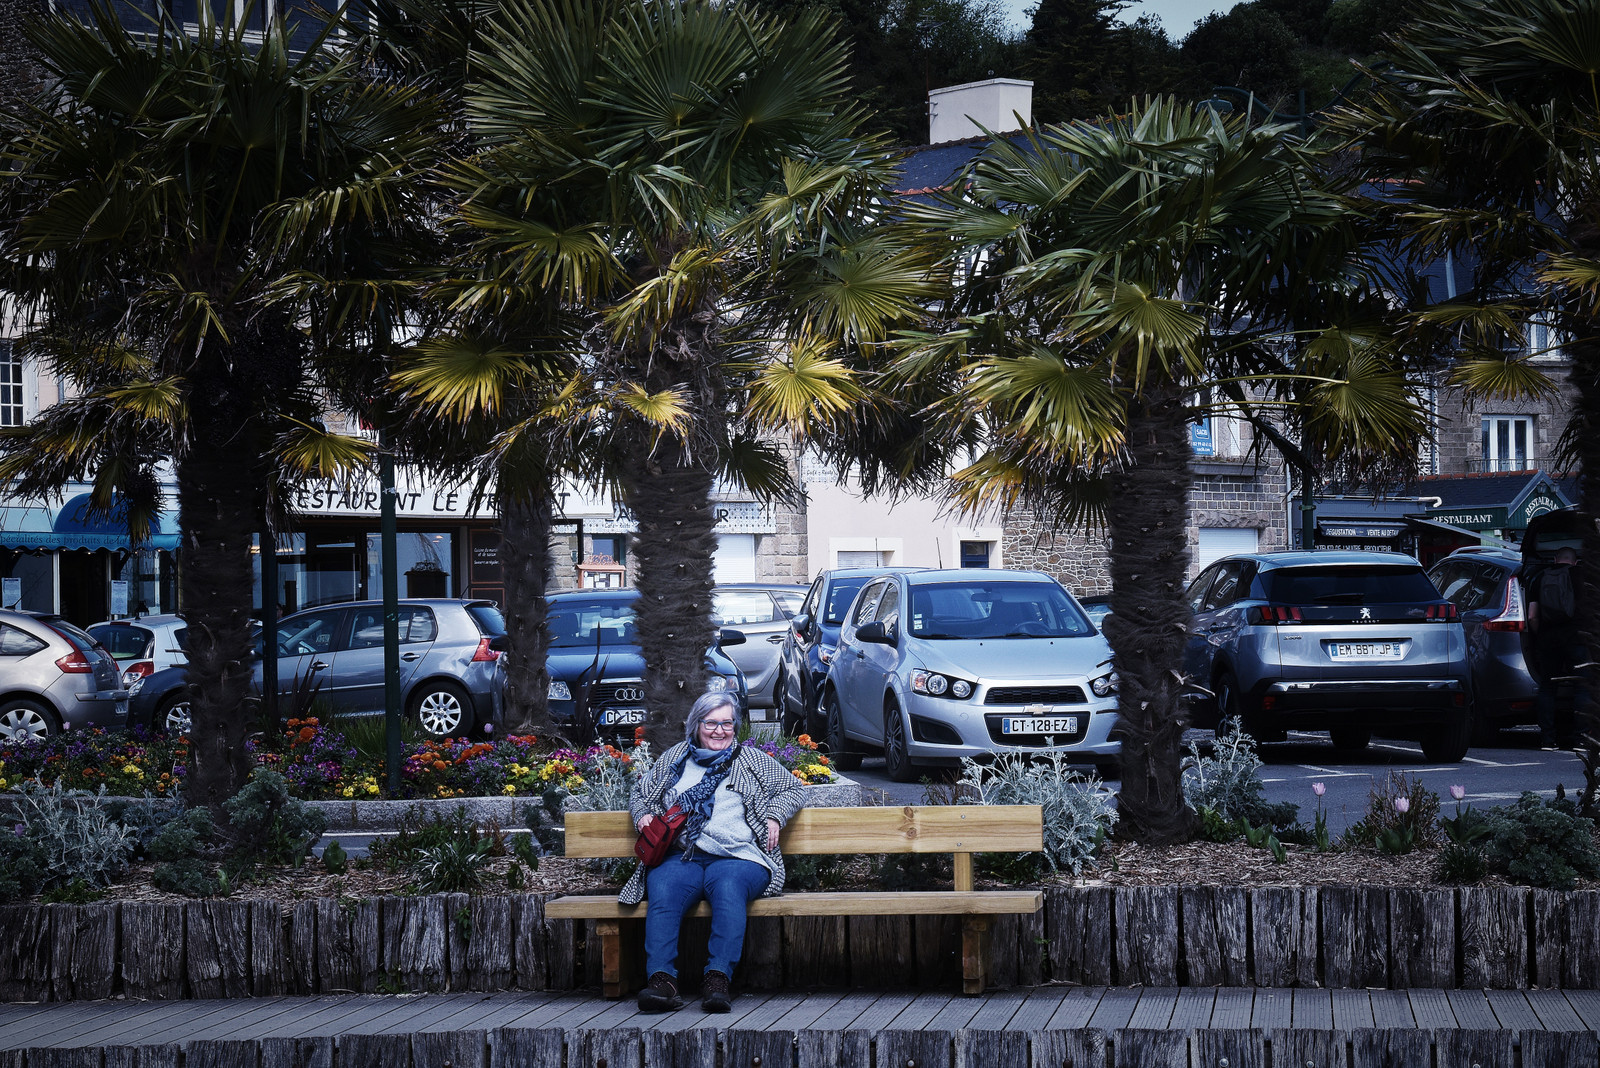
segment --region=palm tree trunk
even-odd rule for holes
[[[505,610],[509,647],[505,658],[506,692],[506,728],[513,733],[549,736],[553,730],[548,714],[549,676],[546,663],[549,645],[547,590],[552,572],[550,542],[553,523],[551,486],[547,482],[538,486],[516,481],[514,474],[502,469],[497,480],[501,536],[500,562],[505,590]]]
[[[1596,340],[1600,318],[1579,309],[1569,309],[1562,323],[1565,336],[1562,346],[1572,362],[1572,379],[1578,393],[1577,407],[1570,418],[1578,424],[1578,433],[1571,433],[1579,463],[1580,509],[1589,516],[1600,515],[1600,340]],[[1584,815],[1594,815],[1600,805],[1593,788],[1600,779],[1600,676],[1593,666],[1579,666],[1582,682],[1576,694],[1575,720],[1582,742],[1581,756],[1588,784],[1581,805]],[[1577,605],[1577,623],[1590,654],[1585,660],[1592,665],[1600,651],[1600,531],[1591,523],[1584,525],[1584,542],[1580,560],[1580,594]],[[1569,234],[1575,251],[1592,262],[1600,262],[1600,227],[1583,220],[1571,226]],[[1579,219],[1586,220],[1593,215],[1585,212]]]
[[[212,341],[189,385],[189,440],[176,469],[183,541],[180,550],[181,599],[188,624],[188,685],[192,708],[191,752],[185,785],[186,804],[206,807],[224,824],[221,805],[246,782],[253,764],[245,742],[256,721],[251,696],[252,532],[261,513],[261,449],[249,414],[258,402],[227,368],[229,354]]]
[[[638,565],[637,582],[640,593],[636,614],[638,635],[646,666],[646,704],[650,714],[645,734],[657,752],[680,739],[691,703],[705,691],[705,652],[715,636],[710,616],[714,553],[716,548],[715,513],[710,500],[714,474],[676,442],[665,440],[652,450],[643,435],[636,440],[624,482],[626,498],[639,526],[634,551]]]
[[[1183,597],[1188,559],[1187,530],[1190,483],[1190,450],[1181,389],[1169,385],[1150,388],[1129,406],[1126,464],[1112,476],[1107,516],[1110,537],[1111,613],[1104,626],[1120,679],[1118,732],[1122,743],[1119,835],[1155,845],[1190,838],[1196,817],[1184,802],[1181,789],[1181,744],[1185,721],[1179,672],[1189,611]]]

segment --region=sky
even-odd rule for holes
[[[1233,6],[1233,0],[1136,0],[1121,12],[1121,20],[1130,22],[1145,14],[1158,15],[1169,37],[1176,42],[1186,35],[1196,22],[1214,10],[1227,10]],[[1023,12],[1037,6],[1037,0],[1004,0],[1011,13],[1013,27],[1026,30],[1031,22]]]

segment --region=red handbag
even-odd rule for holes
[[[666,859],[671,850],[679,832],[687,821],[687,813],[674,804],[664,815],[652,819],[638,834],[635,844],[635,854],[641,864],[647,868],[656,866]]]

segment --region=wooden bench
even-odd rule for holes
[[[1036,890],[974,891],[972,852],[1021,852],[1042,850],[1042,809],[1038,806],[962,806],[809,808],[801,810],[781,834],[782,851],[787,855],[951,853],[954,861],[953,890],[914,892],[827,892],[789,893],[773,898],[759,898],[749,905],[750,916],[959,915],[962,919],[963,990],[968,995],[982,994],[987,984],[989,930],[995,915],[1036,913],[1042,906],[1043,893]],[[640,953],[646,903],[623,907],[614,895],[562,897],[545,903],[547,918],[596,920],[601,943],[604,992],[608,998],[620,998],[643,981]],[[631,858],[636,834],[627,812],[570,812],[565,817],[565,855],[584,858]],[[709,906],[703,900],[689,915],[710,916]]]

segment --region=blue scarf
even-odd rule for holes
[[[675,769],[680,775],[689,758],[706,769],[703,777],[698,783],[678,796],[674,802],[688,817],[679,837],[685,854],[690,852],[697,837],[712,816],[715,792],[729,773],[738,745],[734,744],[723,750],[705,749],[690,745]]]

